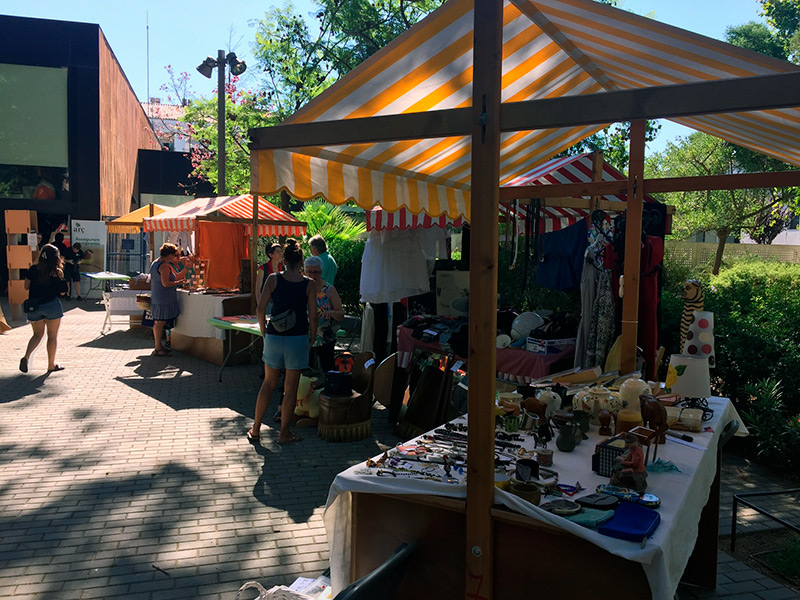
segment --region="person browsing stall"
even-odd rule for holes
[[[263,360],[265,364],[265,378],[258,393],[253,426],[247,433],[247,439],[256,444],[259,440],[261,424],[273,392],[277,384],[281,369],[285,369],[284,391],[281,407],[281,427],[278,443],[282,445],[302,439],[289,431],[297,398],[297,391],[301,370],[307,368],[309,363],[309,350],[317,335],[316,284],[302,274],[303,254],[296,240],[288,239],[284,248],[284,258],[286,269],[283,273],[273,273],[268,277],[256,311],[258,321],[264,340]],[[266,320],[266,309],[271,300],[272,306],[269,324]]]
[[[273,243],[267,250],[267,254],[268,260],[258,268],[257,281],[256,287],[259,297],[263,291],[268,276],[274,273],[279,273],[284,270],[283,257],[283,247],[277,243]]]
[[[317,285],[316,307],[318,322],[317,336],[311,351],[311,362],[313,367],[318,360],[319,366],[324,373],[334,369],[334,354],[336,337],[339,322],[344,318],[345,314],[339,294],[333,285],[322,279],[323,265],[319,256],[310,256],[305,261],[305,272]]]
[[[180,312],[177,296],[177,287],[186,282],[185,277],[179,277],[176,272],[183,261],[191,263],[192,257],[180,258],[177,245],[166,243],[160,247],[160,258],[153,262],[150,268],[151,282],[151,312],[154,323],[153,328],[155,347],[152,356],[168,356],[172,353],[163,346],[162,339],[164,331],[172,328]]]
[[[322,262],[322,280],[333,286],[338,269],[337,263],[328,251],[327,244],[324,238],[318,234],[309,239],[309,246],[311,254],[320,258]]]
[[[85,256],[81,243],[77,242],[71,245],[69,257],[65,257],[66,263],[66,267],[65,274],[67,281],[70,285],[70,289],[68,292],[68,298],[72,298],[72,291],[74,290],[76,294],[76,300],[83,301],[80,290],[80,264],[83,260]]]
[[[34,333],[28,343],[25,354],[20,360],[18,369],[24,373],[28,373],[28,362],[34,350],[38,347],[46,332],[47,340],[48,372],[60,371],[64,368],[56,364],[55,359],[57,347],[57,338],[63,311],[59,297],[67,291],[67,284],[64,278],[63,259],[57,247],[47,243],[41,249],[38,263],[27,270],[25,282],[25,287],[29,292],[29,299],[23,304],[27,319]]]

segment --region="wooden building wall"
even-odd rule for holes
[[[160,149],[159,143],[146,115],[103,34],[99,31],[99,94],[100,156],[100,216],[119,216],[128,213],[135,190],[138,149]]]

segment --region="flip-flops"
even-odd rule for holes
[[[24,357],[20,359],[19,366],[19,370],[24,373],[28,373],[28,362],[27,358]]]
[[[274,423],[281,423],[281,412],[279,411],[277,411],[273,417],[272,419]]]
[[[304,439],[300,436],[296,435],[293,434],[291,438],[288,440],[282,442],[278,441],[279,446],[280,445],[286,445],[298,442]]]
[[[252,430],[248,430],[246,435],[247,439],[250,443],[259,443],[260,441],[260,436],[253,433]]]
[[[65,370],[65,367],[59,365],[55,365],[54,368],[50,369],[48,369],[48,372],[52,373],[53,372],[61,371]]]
[[[163,350],[154,350],[151,354],[151,356],[167,357],[171,356],[171,352],[165,349],[161,349]]]

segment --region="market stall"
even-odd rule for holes
[[[513,518],[494,509],[495,443],[494,437],[495,327],[499,202],[530,199],[572,208],[578,203],[559,200],[581,196],[581,207],[592,211],[605,193],[626,193],[626,239],[641,239],[644,192],[754,188],[798,180],[798,173],[650,181],[644,177],[645,119],[665,117],[794,164],[800,164],[797,98],[790,90],[800,76],[795,66],[587,0],[515,0],[511,2],[451,0],[327,90],[280,126],[251,131],[253,187],[259,194],[283,190],[302,200],[321,195],[336,205],[352,200],[366,209],[378,204],[391,211],[401,207],[431,215],[465,216],[472,224],[469,351],[470,359],[467,503],[457,517],[459,535],[434,537],[441,515],[430,508],[448,499],[429,496],[419,512],[424,524],[412,531],[390,510],[356,515],[357,507],[345,506],[355,522],[394,525],[393,543],[419,536],[426,563],[410,584],[436,586],[443,573],[455,570],[463,583],[461,596],[491,598],[510,586],[535,585],[562,552],[537,549],[544,557],[509,572],[500,553]],[[500,188],[612,122],[630,121],[630,161],[627,179]],[[640,247],[630,242],[624,250],[625,292],[622,313],[622,371],[634,371],[639,311]],[[374,567],[386,546],[374,546],[355,558],[364,561],[344,576],[349,579]],[[581,563],[563,564],[553,572],[566,579],[585,571]],[[650,582],[641,596],[672,597]],[[704,583],[713,587],[714,564],[708,564]],[[703,454],[717,469],[715,452]],[[693,547],[691,533],[681,543]],[[680,48],[680,60],[674,60],[673,49]],[[716,557],[713,544],[705,554]]]
[[[241,332],[223,330],[209,325],[208,318],[252,314],[252,299],[249,290],[241,294],[241,275],[249,281],[251,246],[248,242],[255,227],[258,236],[301,236],[305,234],[305,225],[264,199],[250,195],[198,198],[166,211],[157,216],[144,219],[144,231],[190,232],[194,240],[194,254],[205,266],[205,285],[194,289],[179,290],[178,297],[181,313],[172,332],[172,347],[221,366],[226,356],[226,335],[233,337],[227,346],[235,351],[250,344],[249,336]]]

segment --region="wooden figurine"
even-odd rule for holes
[[[685,282],[681,294],[684,304],[680,326],[681,335],[680,346],[680,353],[683,353],[685,343],[688,331],[693,319],[693,313],[696,311],[702,311],[704,306],[703,293],[701,284],[698,280],[690,279]]]
[[[650,394],[639,395],[642,419],[646,427],[655,431],[665,431],[668,427],[666,409],[660,401]],[[663,444],[667,440],[662,432],[658,437],[657,444]]]

